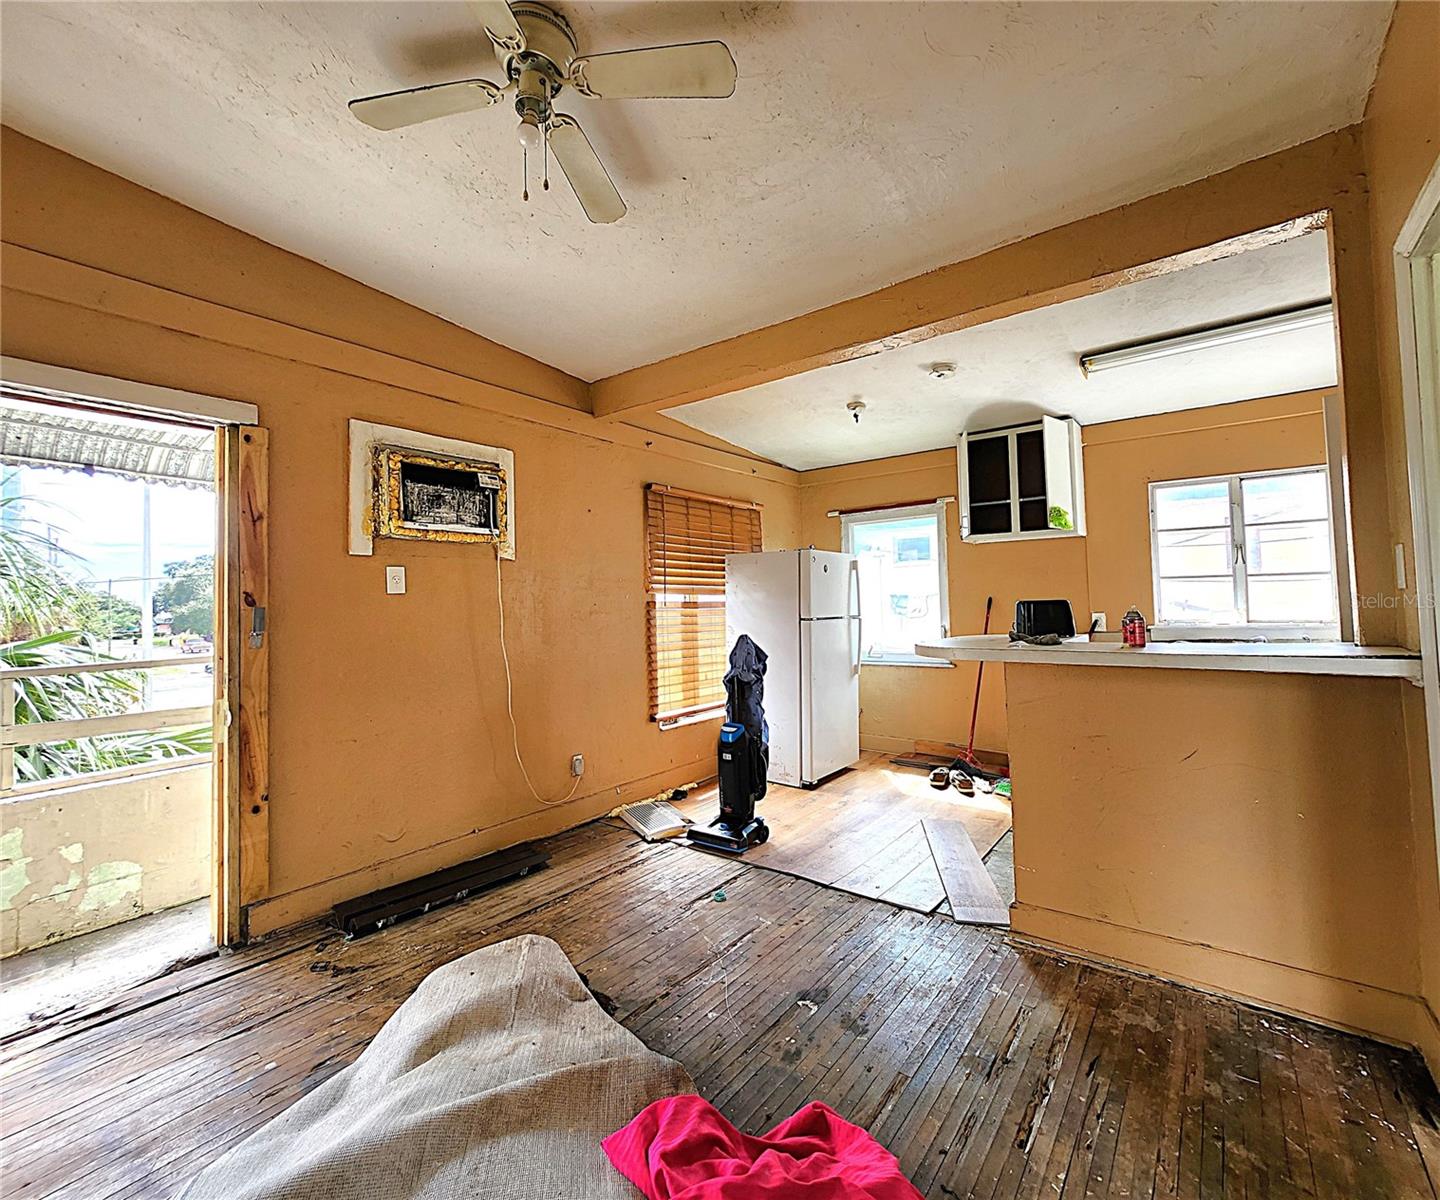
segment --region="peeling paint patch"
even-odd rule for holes
[[[61,857],[72,864],[80,862],[84,853],[84,847],[83,843],[77,842],[69,845],[60,847],[59,852]]]
[[[11,910],[14,899],[29,886],[28,865],[32,862],[31,858],[23,855],[23,829],[17,826],[0,833],[0,910]]]
[[[46,894],[46,898],[54,898],[71,894],[79,887],[82,877],[79,872],[71,870],[64,882],[53,885]]]
[[[87,888],[79,906],[81,911],[92,911],[117,905],[127,896],[139,893],[142,875],[142,869],[138,863],[125,860],[118,860],[96,865],[87,875]]]
[[[0,833],[0,859],[14,860],[19,858],[23,851],[23,827],[16,825]]]

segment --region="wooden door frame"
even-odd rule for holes
[[[218,427],[216,450],[217,520],[216,584],[217,610],[215,718],[212,927],[217,945],[229,948],[247,939],[246,907],[269,894],[268,631],[268,430],[251,424]]]
[[[254,644],[251,639],[257,609],[263,612],[268,602],[268,431],[255,424],[259,411],[254,404],[8,356],[0,356],[0,379],[34,399],[68,408],[88,408],[215,427],[217,522],[215,591],[216,610],[213,771],[211,926],[217,946],[235,946],[245,939],[244,906],[266,896],[269,882],[268,809],[268,635],[261,624]]]
[[[1440,316],[1433,301],[1432,256],[1440,255],[1440,162],[1437,158],[1393,246],[1393,260],[1410,502],[1413,586],[1416,596],[1425,708],[1431,806],[1436,828],[1440,830],[1440,622],[1435,611],[1440,582],[1440,431],[1434,419],[1440,408],[1440,381],[1436,369],[1435,325]],[[1440,866],[1440,842],[1437,838],[1437,870]]]

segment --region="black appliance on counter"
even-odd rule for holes
[[[1076,636],[1073,613],[1069,601],[1062,599],[1022,600],[1016,602],[1015,611],[1014,631],[1023,637],[1030,638],[1053,634],[1061,638],[1072,638]]]

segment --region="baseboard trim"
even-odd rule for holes
[[[1420,1049],[1434,1075],[1437,1063],[1434,1051],[1440,1049],[1440,1027],[1422,997],[1261,959],[1237,952],[1019,902],[1011,908],[1012,936],[1046,949],[1177,982],[1187,986],[1404,1047]]]
[[[913,753],[915,744],[913,739],[893,737],[887,735],[869,734],[861,734],[860,741],[861,751],[869,751],[892,755]]]
[[[1430,1002],[1425,998],[1421,998],[1422,1011],[1420,1037],[1417,1044],[1428,1068],[1433,1081],[1440,1087],[1440,1017]]]
[[[715,760],[711,758],[675,766],[618,786],[611,786],[575,799],[567,805],[541,810],[502,824],[474,830],[434,845],[257,901],[245,909],[247,937],[252,939],[315,919],[338,903],[537,838],[548,837],[598,818],[623,804],[650,797],[715,775]]]

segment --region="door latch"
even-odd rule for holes
[[[254,606],[251,610],[251,626],[249,636],[249,648],[258,650],[262,647],[266,624],[266,610],[264,606]]]

